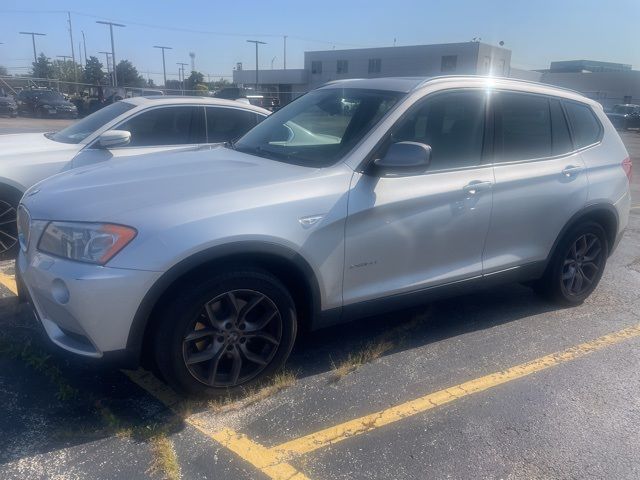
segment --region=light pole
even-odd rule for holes
[[[285,71],[287,69],[286,64],[287,46],[287,35],[284,35],[284,54],[283,67]]]
[[[110,32],[111,46],[111,51],[113,67],[113,81],[114,87],[117,87],[117,74],[116,61],[114,44],[113,31],[113,26],[121,27],[125,27],[125,25],[112,22],[102,21],[95,21],[99,24],[109,25]]]
[[[258,85],[259,81],[258,72],[259,71],[258,62],[259,57],[258,56],[258,48],[260,44],[266,44],[266,42],[259,41],[255,40],[247,40],[248,43],[254,43],[255,45],[256,66],[255,85],[255,92],[257,93],[258,89]]]
[[[166,75],[165,56],[165,50],[170,49],[172,49],[172,47],[162,46],[153,46],[153,48],[157,48],[162,50],[163,71],[164,82],[163,86],[166,90]]]
[[[181,87],[183,95],[184,95],[185,86],[184,69],[185,65],[188,65],[188,63],[178,62],[177,65],[178,65],[182,68],[179,68],[179,81],[181,81]],[[182,73],[181,77],[180,73]]]
[[[111,75],[111,71],[109,67],[109,55],[111,55],[111,52],[103,51],[101,51],[97,53],[105,54],[106,62],[107,73],[109,77]]]
[[[81,31],[83,39],[84,55],[84,62],[86,68],[87,61],[86,40],[84,31]]]
[[[32,39],[33,51],[34,59],[34,63],[37,62],[37,57],[35,40],[35,36],[45,36],[47,35],[43,33],[31,32],[19,32],[19,34],[30,35],[31,35]]]

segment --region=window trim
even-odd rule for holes
[[[411,114],[416,110],[420,108],[423,103],[439,95],[460,92],[479,92],[485,94],[491,93],[493,90],[489,91],[484,87],[452,87],[431,92],[418,99],[403,112],[401,116],[387,130],[376,144],[360,163],[355,171],[366,175],[371,164],[378,156],[381,150],[390,137],[391,132]],[[477,165],[436,170],[432,171],[427,171],[411,176],[424,176],[449,172],[462,171],[474,169],[484,168],[493,164],[485,163],[484,159],[487,154],[493,155],[493,147],[494,121],[492,109],[489,108],[490,102],[490,94],[489,100],[485,102],[483,142],[480,163]]]

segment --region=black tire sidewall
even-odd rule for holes
[[[549,277],[546,281],[550,282],[549,291],[553,299],[567,305],[580,305],[597,287],[602,276],[606,265],[609,249],[607,237],[603,228],[598,223],[587,221],[578,224],[567,232],[559,243],[553,258],[553,262]],[[567,295],[562,285],[562,272],[565,258],[574,242],[581,236],[589,233],[596,235],[600,241],[604,250],[599,271],[591,286],[580,295],[572,296]]]
[[[259,270],[244,270],[221,274],[196,284],[185,285],[185,289],[176,295],[175,300],[169,304],[162,316],[155,334],[154,349],[156,365],[169,384],[178,390],[189,394],[214,396],[225,395],[233,395],[258,384],[275,373],[283,366],[291,351],[296,337],[297,325],[294,302],[285,287],[274,276]],[[223,293],[235,289],[247,289],[259,291],[271,299],[279,310],[282,321],[282,336],[280,345],[270,364],[255,378],[239,386],[215,388],[205,385],[191,375],[183,360],[182,343],[184,332],[205,303]]]

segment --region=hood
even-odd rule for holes
[[[4,166],[7,161],[14,161],[18,164],[24,164],[29,162],[29,159],[39,154],[44,154],[61,151],[78,151],[83,145],[61,143],[48,139],[44,133],[25,133],[23,134],[14,134],[0,135],[0,167]]]
[[[106,221],[125,223],[133,216],[137,223],[186,208],[201,208],[211,213],[228,208],[241,208],[250,196],[263,197],[275,188],[287,188],[287,182],[317,175],[320,169],[297,166],[245,154],[223,147],[217,147],[213,149],[158,153],[126,158],[113,159],[102,164],[76,169],[53,176],[37,184],[26,193],[23,201],[35,220]]]

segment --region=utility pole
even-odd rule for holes
[[[84,62],[86,68],[87,59],[86,40],[84,31],[81,31],[83,39],[84,53]]]
[[[258,73],[259,69],[258,62],[259,59],[258,54],[258,48],[260,44],[266,44],[266,42],[259,41],[255,40],[247,40],[248,43],[254,43],[255,45],[256,66],[255,77],[255,92],[257,93],[258,89],[259,79]]]
[[[97,53],[105,54],[106,61],[106,65],[107,71],[108,76],[111,76],[111,71],[109,65],[110,61],[109,60],[109,54],[110,56],[111,52],[104,51],[101,51]],[[113,78],[111,77],[112,82],[110,83],[113,83]]]
[[[162,50],[163,73],[164,81],[163,87],[166,88],[166,75],[165,54],[165,50],[170,49],[172,49],[172,47],[164,46],[153,46],[153,48],[157,48]]]
[[[114,44],[113,31],[113,26],[121,27],[125,27],[125,25],[112,22],[102,21],[95,21],[99,24],[109,25],[111,42],[111,51],[113,67],[113,87],[117,87],[118,83],[117,82],[117,74],[116,61]]]
[[[179,80],[181,81],[181,85],[183,94],[184,95],[185,86],[185,82],[184,67],[189,64],[188,63],[178,62],[177,65],[178,65],[182,68],[179,68]],[[180,72],[182,72],[182,76],[180,78]]]
[[[287,35],[284,35],[284,56],[283,63],[284,69],[285,71],[287,67],[286,64],[287,46]]]
[[[75,85],[74,86],[74,90],[77,90],[78,78],[78,74],[76,66],[75,57],[75,50],[73,38],[72,27],[70,12],[68,10],[68,19],[69,29],[71,48],[73,66],[74,76]]]
[[[37,62],[37,57],[35,40],[35,36],[45,36],[47,35],[43,33],[31,32],[19,32],[19,34],[30,35],[31,35],[32,39],[33,48],[34,62],[34,63]]]

